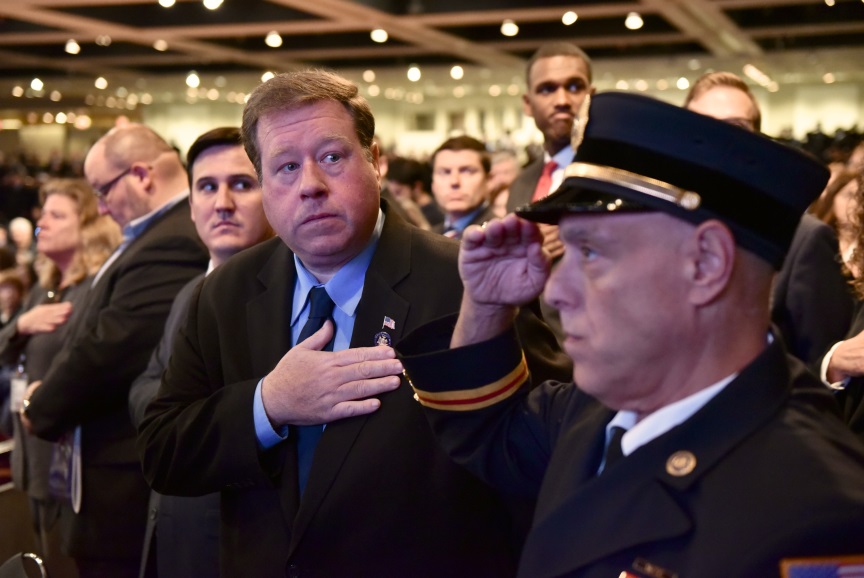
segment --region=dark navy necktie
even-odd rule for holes
[[[623,436],[627,430],[619,426],[613,426],[611,429],[611,433],[609,441],[606,448],[605,457],[605,461],[603,471],[607,471],[610,467],[625,457],[623,453],[622,445],[621,444]]]
[[[301,496],[305,488],[309,475],[316,445],[323,432],[323,425],[313,425],[309,426],[296,426],[298,465],[298,479]],[[321,328],[327,319],[332,319],[332,314],[334,307],[334,303],[327,293],[323,286],[313,287],[309,294],[310,306],[310,311],[308,319],[301,331],[297,343],[302,342]],[[335,337],[335,325],[334,328],[334,338],[324,347],[323,351],[332,351]]]

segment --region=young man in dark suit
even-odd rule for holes
[[[729,124],[639,95],[610,92],[593,97],[583,138],[560,190],[514,215],[465,231],[459,265],[466,289],[458,321],[428,326],[399,345],[405,371],[442,442],[453,457],[502,489],[539,496],[532,527],[521,557],[519,575],[525,578],[572,578],[690,576],[709,578],[778,576],[783,559],[860,554],[864,536],[864,448],[841,420],[831,394],[786,348],[769,321],[769,298],[773,277],[788,250],[801,214],[824,188],[828,169],[804,154]],[[517,309],[545,288],[546,298],[561,311],[566,350],[574,362],[573,382],[545,382],[534,388],[510,328]],[[536,225],[531,221],[558,223],[566,250],[552,274]]]
[[[263,211],[261,190],[255,170],[243,148],[239,127],[222,127],[208,131],[197,138],[187,154],[190,189],[189,200],[192,221],[210,256],[208,273],[241,251],[273,237],[274,233]],[[219,494],[191,497],[164,496],[152,491],[150,501],[142,560],[141,577],[156,575],[160,578],[219,578]],[[172,306],[161,341],[155,350],[146,369],[131,385],[129,403],[134,425],[140,424],[148,404],[157,393],[172,350],[174,338],[187,316],[192,295],[205,276],[202,272],[181,289]]]
[[[137,577],[149,494],[135,449],[135,434],[126,405],[131,382],[140,374],[159,338],[176,292],[206,267],[207,254],[188,217],[186,172],[175,150],[151,130],[138,124],[113,129],[94,144],[85,158],[84,173],[97,194],[101,212],[109,214],[123,229],[124,241],[97,274],[84,304],[85,310],[70,329],[70,338],[43,380],[35,383],[23,415],[36,435],[53,441],[73,431],[75,452],[80,453],[80,460],[72,460],[70,505],[61,511],[65,550],[77,561],[80,577]]]
[[[462,291],[456,266],[457,243],[408,224],[379,201],[378,148],[373,143],[374,117],[355,85],[329,72],[306,71],[279,75],[258,87],[245,107],[242,127],[246,149],[261,178],[265,211],[278,236],[233,258],[210,275],[192,299],[189,318],[178,336],[159,394],[149,407],[138,433],[145,474],[156,491],[186,495],[222,492],[221,572],[226,577],[343,576],[365,577],[508,576],[515,572],[514,529],[507,509],[494,491],[451,462],[437,447],[407,385],[401,381],[401,367],[389,345],[420,324],[457,310]],[[561,374],[567,365],[545,327],[532,314],[521,318],[531,364],[538,374]]]
[[[437,148],[432,157],[432,191],[437,203],[445,212],[445,221],[432,229],[451,238],[459,239],[466,228],[473,224],[481,225],[495,216],[488,199],[489,174],[491,166],[490,156],[483,143],[469,136],[459,136],[448,139]]]

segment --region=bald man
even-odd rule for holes
[[[124,242],[98,272],[68,341],[42,382],[32,384],[23,417],[35,434],[49,440],[62,439],[80,455],[80,463],[70,466],[69,503],[60,512],[65,551],[75,559],[81,577],[137,577],[143,542],[149,489],[143,477],[134,444],[135,434],[126,405],[131,382],[144,370],[161,333],[175,295],[186,283],[205,269],[209,257],[189,218],[187,174],[175,150],[149,128],[137,124],[113,130],[94,144],[85,159],[84,170],[98,200],[101,214],[108,214],[123,228]]]

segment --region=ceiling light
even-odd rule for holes
[[[636,30],[641,28],[644,23],[640,15],[636,12],[630,12],[627,16],[625,20],[625,27],[631,30]]]
[[[407,77],[410,81],[415,82],[419,81],[421,77],[421,73],[420,68],[416,65],[412,65],[407,72]]]
[[[454,88],[452,93],[455,98],[461,98],[465,96],[465,88],[461,86],[458,86]]]
[[[157,39],[153,44],[153,48],[158,51],[163,52],[167,50],[168,48],[168,42],[163,39]]]
[[[833,7],[835,4],[835,0],[825,0],[825,4],[829,7]]]
[[[461,80],[464,76],[464,70],[460,65],[456,65],[451,68],[450,73],[451,78],[455,80]]]
[[[103,77],[99,77],[95,80],[94,84],[95,88],[102,90],[106,89],[108,85],[108,84],[107,80]]]
[[[44,86],[44,83],[39,78],[35,78],[31,81],[30,85],[31,89],[38,92],[42,90]]]
[[[96,37],[95,42],[98,45],[104,47],[111,46],[112,40],[110,36],[104,34]]]
[[[42,121],[47,124],[49,124],[53,122],[54,121],[54,117],[52,113],[48,112],[47,112],[42,116]]]
[[[50,93],[49,97],[52,102],[58,102],[62,99],[62,95],[59,91],[55,90]]]
[[[562,19],[562,24],[569,26],[573,24],[577,21],[578,17],[576,13],[572,11],[568,11],[563,14]]]
[[[770,76],[762,71],[754,65],[748,63],[743,67],[743,71],[746,76],[761,86],[768,87],[773,81]]]
[[[364,71],[362,77],[364,81],[365,82],[370,83],[374,82],[376,78],[376,74],[373,70],[369,69]]]
[[[629,88],[629,83],[625,80],[621,79],[623,80],[618,80],[615,85],[616,90],[628,90]]]
[[[55,118],[56,123],[61,124],[65,124],[67,120],[67,115],[63,112],[58,112]]]
[[[185,81],[187,86],[193,88],[197,88],[200,84],[200,78],[195,71],[191,71],[187,76]]]
[[[148,93],[145,93],[141,95],[140,100],[141,104],[147,105],[152,104],[153,100],[153,99],[152,95]]]
[[[656,86],[658,90],[663,91],[667,90],[669,86],[668,82],[664,79],[660,79],[656,82]]]
[[[370,36],[373,41],[377,43],[384,43],[388,40],[389,36],[385,29],[378,28],[371,31]]]
[[[515,96],[519,94],[521,90],[518,84],[513,83],[513,84],[508,85],[507,90],[508,95],[513,96]]]
[[[12,90],[12,96],[17,98],[23,96],[24,94],[24,89],[21,85],[16,85]]]
[[[380,87],[376,85],[373,84],[368,87],[367,91],[370,97],[375,97],[379,96],[380,92]]]
[[[837,80],[836,79],[833,73],[827,72],[829,73],[824,74],[822,78],[823,82],[827,84],[831,84],[835,82]]]
[[[169,8],[173,6],[174,5],[176,0],[158,0],[159,5],[165,8]]]
[[[227,84],[227,80],[225,76],[220,76],[215,77],[214,83],[217,87],[224,88]]]
[[[92,124],[92,118],[88,115],[79,115],[76,119],[74,125],[76,129],[83,130],[90,128]]]
[[[262,83],[266,82],[275,77],[275,73],[271,72],[272,71],[268,71],[263,74],[262,73],[261,79]]]
[[[203,6],[209,10],[215,10],[219,8],[222,4],[224,0],[203,0]]]
[[[79,54],[81,49],[79,44],[73,39],[69,39],[66,43],[64,48],[66,53],[70,54],[75,55]]]
[[[508,37],[512,37],[517,35],[519,31],[519,27],[514,21],[509,19],[505,19],[502,23],[500,28],[501,34]]]
[[[267,33],[265,39],[265,43],[268,47],[275,48],[282,46],[283,40],[281,36],[275,31],[271,31]]]
[[[488,92],[490,96],[495,97],[496,97],[500,96],[502,91],[500,86],[498,85],[491,85],[489,88]]]
[[[684,77],[680,77],[676,82],[676,87],[680,90],[685,90],[689,88],[690,84],[688,79]]]
[[[644,92],[648,90],[648,84],[646,80],[642,79],[638,79],[635,83],[634,85],[637,91]]]

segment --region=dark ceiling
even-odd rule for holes
[[[675,58],[734,59],[763,62],[769,69],[776,56],[832,52],[842,56],[829,65],[853,81],[864,65],[861,58],[848,58],[864,47],[864,3],[860,0],[834,0],[831,7],[823,0],[643,0],[639,1],[577,0],[353,0],[226,0],[217,10],[207,10],[199,0],[179,0],[168,9],[151,0],[0,0],[0,80],[7,83],[28,83],[34,76],[84,82],[90,88],[96,76],[131,80],[192,70],[202,74],[263,73],[307,65],[352,69],[461,64],[496,69],[519,70],[529,54],[544,42],[563,39],[581,45],[595,60],[613,63],[620,60],[638,64],[640,59]],[[629,12],[639,12],[645,24],[638,30],[628,30],[623,23]],[[517,36],[505,38],[500,31],[503,19],[512,19],[520,28]],[[263,38],[272,30],[284,38],[281,48],[268,48]],[[370,30],[379,27],[387,31],[390,39],[381,45],[370,40]],[[82,49],[77,56],[65,53],[64,44],[74,38]],[[570,9],[579,19],[569,27],[562,23],[562,14]],[[0,108],[10,105],[6,84],[0,83]],[[157,40],[168,44],[164,52],[153,48]]]

